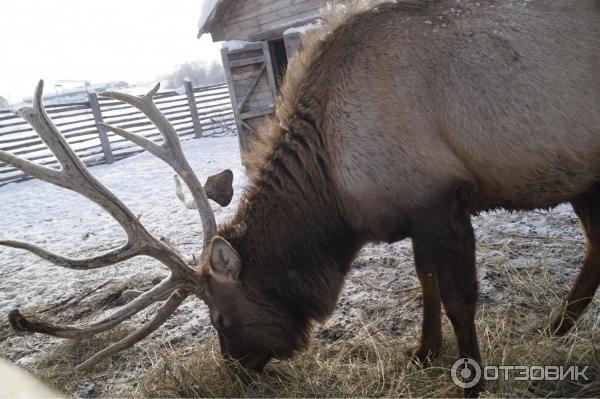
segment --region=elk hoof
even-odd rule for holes
[[[421,346],[419,346],[412,352],[410,357],[412,362],[421,367],[426,368],[431,367],[433,359],[437,358],[439,352],[439,348],[433,349],[428,348]]]
[[[563,304],[552,312],[548,322],[545,326],[544,331],[552,335],[558,336],[562,336],[569,332],[573,327],[575,323],[574,319],[568,315],[564,304]]]
[[[554,317],[547,323],[544,329],[548,334],[556,336],[563,336],[571,330],[573,326],[573,322],[569,319],[561,317]]]

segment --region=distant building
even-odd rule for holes
[[[9,107],[9,103],[4,97],[0,96],[0,109],[3,108],[7,108]]]

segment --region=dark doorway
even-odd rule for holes
[[[288,62],[287,51],[286,53],[285,43],[283,39],[280,39],[269,41],[269,47],[271,58],[273,65],[273,69],[275,77],[277,91],[280,92],[281,83],[285,74]]]

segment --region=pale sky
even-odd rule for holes
[[[167,74],[179,64],[189,61],[216,60],[220,58],[219,45],[211,43],[210,36],[204,35],[199,41],[196,36],[203,0],[0,0],[0,95],[16,103],[23,97],[32,95],[39,78],[45,79],[48,90],[54,90],[55,80],[90,80],[92,84],[115,80],[124,80],[130,83],[158,80],[160,76]]]

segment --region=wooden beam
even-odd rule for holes
[[[88,94],[90,105],[95,122],[104,155],[105,161],[110,164],[114,161],[114,159],[109,139],[108,138],[107,130],[100,125],[104,122],[102,115],[100,106],[98,102],[97,94],[93,92],[89,92]],[[61,133],[66,133],[66,130]]]
[[[240,116],[242,120],[250,119],[254,118],[271,114],[275,111],[274,106],[270,106],[266,107],[254,110],[244,113],[243,112]]]
[[[222,48],[221,52],[222,58],[222,64],[224,68],[233,110],[237,128],[238,130],[238,141],[240,149],[240,155],[243,166],[245,163],[245,155],[248,149],[246,148],[244,140],[243,122],[240,117],[240,111],[238,105],[232,73],[230,66],[229,55],[230,51],[226,48]]]
[[[255,133],[257,133],[257,130],[251,125],[247,122],[246,121],[242,121],[242,125],[249,130],[250,130]]]
[[[265,60],[264,56],[256,56],[258,57],[247,58],[239,60],[229,62],[229,67],[231,68],[235,68],[242,67],[255,64],[263,63]]]
[[[192,122],[194,129],[195,137],[200,139],[203,135],[202,128],[200,124],[199,119],[198,111],[196,101],[194,95],[194,91],[191,80],[186,78],[184,81],[184,86],[187,96],[189,109],[191,114]]]
[[[270,53],[269,42],[263,42],[263,52],[265,56],[265,61],[267,68],[267,76],[272,96],[272,102],[273,106],[278,96],[277,89],[277,85],[273,68],[273,63],[271,59]]]

